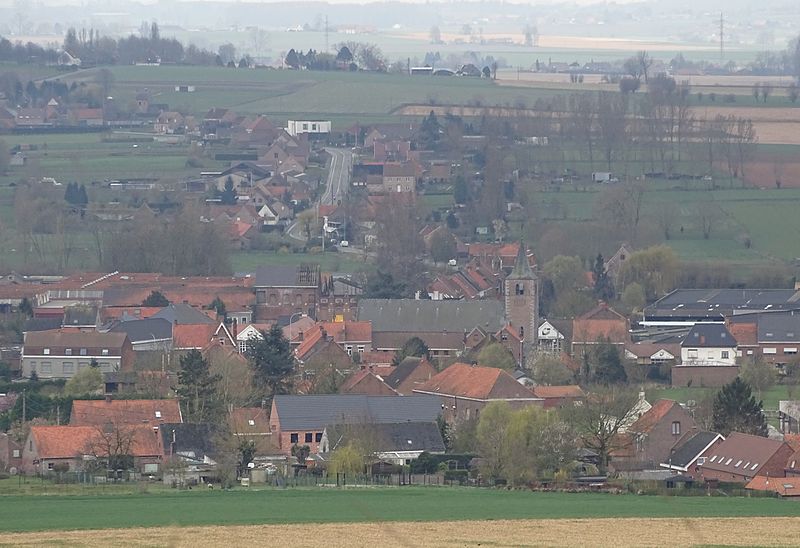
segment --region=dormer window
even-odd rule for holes
[[[161,411],[157,411],[159,410],[155,411],[155,418],[159,419],[162,418],[162,414]]]
[[[248,422],[249,425],[251,426],[255,426],[255,421],[253,419],[249,419]]]
[[[50,355],[50,349],[48,348],[44,348],[43,350],[43,354],[46,355]]]
[[[70,348],[66,348],[65,351],[65,355],[68,356],[72,356],[72,349]]]

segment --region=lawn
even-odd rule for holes
[[[330,272],[351,273],[371,269],[373,265],[364,262],[362,257],[356,254],[347,254],[339,252],[330,252],[314,254],[300,253],[277,253],[250,251],[232,252],[231,261],[234,272],[254,272],[259,265],[298,265],[304,263],[319,263],[322,271]]]
[[[652,403],[661,398],[675,400],[682,403],[686,403],[689,400],[701,401],[704,396],[716,394],[719,389],[696,387],[652,387],[646,391],[648,400]],[[763,400],[763,406],[766,411],[777,411],[779,400],[785,400],[794,399],[789,393],[789,387],[782,385],[778,385],[764,391],[761,395],[755,394],[756,398]],[[797,397],[797,390],[794,390],[793,397]]]
[[[312,489],[291,490],[236,491],[200,490],[180,492],[109,496],[0,496],[0,531],[31,531],[165,526],[357,522],[467,520],[626,517],[715,517],[800,516],[800,506],[780,499],[730,497],[709,499],[705,497],[668,497],[627,495],[550,493],[462,488]]]

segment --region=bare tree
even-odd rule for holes
[[[761,95],[764,103],[766,104],[768,98],[771,94],[773,90],[773,88],[772,84],[766,82],[761,84]]]
[[[649,70],[653,64],[653,60],[650,56],[647,51],[643,50],[637,52],[636,59],[639,65],[641,74],[644,78],[646,84],[648,81],[648,76]]]
[[[598,100],[597,123],[603,145],[605,159],[610,172],[613,162],[623,151],[627,136],[627,102],[622,94],[601,93]]]
[[[743,179],[745,175],[745,166],[752,160],[756,153],[758,140],[752,120],[743,118],[737,118],[733,138],[739,166],[739,173]]]
[[[653,215],[665,239],[666,240],[670,240],[672,235],[672,230],[676,223],[679,214],[679,210],[676,204],[672,202],[658,203]]]
[[[716,204],[712,202],[699,202],[695,208],[695,214],[703,235],[704,239],[708,240],[713,230],[723,218],[723,213],[720,207]]]
[[[600,472],[605,472],[609,462],[610,455],[613,451],[626,448],[629,442],[626,437],[619,435],[639,417],[635,405],[637,400],[636,393],[628,389],[612,388],[598,388],[590,393],[583,405],[566,409],[564,413],[566,422],[572,426],[584,447],[597,453],[600,459]]]

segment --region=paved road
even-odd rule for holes
[[[324,205],[336,203],[336,200],[341,199],[347,192],[349,188],[352,165],[352,151],[348,149],[327,148],[325,149],[331,156],[331,162],[329,168],[326,190],[321,199],[320,203]]]
[[[352,151],[349,149],[325,148],[331,157],[325,191],[320,198],[319,204],[324,205],[334,204],[338,200],[342,199],[347,192],[350,186],[350,182],[352,165]],[[290,237],[299,241],[306,241],[306,236],[302,226],[295,220],[287,229],[286,233]]]

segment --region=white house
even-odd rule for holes
[[[737,341],[723,324],[699,323],[694,325],[681,344],[681,361],[683,366],[735,366],[737,355]]]
[[[563,350],[565,336],[552,324],[548,320],[544,320],[538,327],[538,350],[545,353],[559,355]]]
[[[331,121],[304,121],[288,120],[286,130],[289,135],[295,137],[301,134],[327,134],[331,132]]]
[[[263,336],[259,328],[252,324],[250,324],[239,331],[236,336],[236,343],[240,353],[246,353],[249,348],[249,342],[252,340],[263,340]]]

